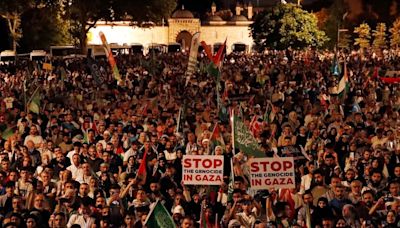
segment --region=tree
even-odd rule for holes
[[[23,33],[23,35],[20,41],[20,49],[25,51],[30,51],[36,49],[48,49],[49,45],[65,45],[71,43],[71,37],[69,33],[69,28],[68,24],[61,17],[61,13],[60,6],[59,2],[49,1],[39,7],[34,7],[26,11],[21,17],[21,26]]]
[[[1,4],[0,5],[0,16],[6,19],[8,27],[12,41],[12,46],[14,52],[15,50],[16,53],[17,43],[22,36],[21,23],[21,15],[26,11],[35,5],[33,0],[2,0]]]
[[[318,29],[316,16],[305,11],[296,5],[292,4],[278,4],[277,6],[257,14],[252,25],[250,24],[251,34],[257,46],[262,49],[268,48],[281,49],[285,49],[289,47],[298,48],[304,48],[310,46],[314,46],[318,47],[323,45],[328,39],[323,31]]]
[[[141,26],[150,25],[142,22],[158,22],[162,20],[162,18],[168,18],[171,13],[175,8],[176,4],[175,0],[84,0],[62,0],[64,11],[64,16],[69,22],[71,26],[71,34],[78,40],[82,53],[86,52],[87,38],[87,34],[90,29],[95,26],[98,21],[103,20],[107,21],[126,20],[131,20],[134,25]]]
[[[112,16],[111,5],[111,0],[91,0],[87,1],[77,0],[62,0],[63,12],[64,19],[68,21],[70,25],[70,31],[71,35],[79,41],[79,45],[82,52],[85,53],[87,44],[87,34],[90,29],[96,25],[99,20],[110,20]]]
[[[346,18],[343,16],[346,14],[347,8],[346,10],[347,5],[345,1],[346,0],[334,0],[332,5],[328,8],[328,17],[323,24],[322,29],[327,35],[330,39],[326,42],[325,46],[329,48],[333,48],[336,46],[338,37],[338,29],[349,27]]]
[[[373,36],[374,38],[373,43],[373,47],[378,50],[386,48],[386,27],[385,23],[378,23],[376,27],[376,30],[373,30]]]
[[[389,30],[391,34],[390,39],[390,46],[397,49],[399,47],[400,43],[400,18],[397,18],[393,23],[392,27]]]
[[[354,46],[360,46],[358,47],[362,49],[371,47],[370,46],[370,41],[371,37],[370,30],[371,30],[369,25],[365,23],[363,23],[354,29],[354,33],[358,35],[357,39],[356,37],[355,39]]]

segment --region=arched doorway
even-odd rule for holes
[[[176,40],[176,42],[180,43],[183,50],[189,50],[190,48],[192,36],[188,31],[182,31],[177,35]]]

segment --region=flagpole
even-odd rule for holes
[[[27,113],[27,104],[26,89],[26,78],[25,76],[23,83],[23,88],[24,94],[23,92],[24,100],[24,105],[25,113]]]
[[[235,129],[234,124],[235,121],[234,120],[235,116],[234,118],[234,109],[232,109],[231,112],[231,116],[230,120],[231,122],[231,126],[232,130],[231,128],[232,140],[232,154],[235,155],[235,148],[234,129]]]
[[[211,150],[210,143],[212,138],[217,126],[218,126],[218,123],[216,123],[211,134],[209,138],[208,145],[208,154],[211,154]]]

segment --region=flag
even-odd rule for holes
[[[213,57],[210,47],[204,42],[206,41],[201,41],[201,46],[203,47],[204,51],[205,52],[207,57],[208,57],[211,62],[213,61]]]
[[[88,56],[87,61],[88,66],[90,70],[92,76],[97,86],[99,86],[103,83],[103,79],[99,70],[99,68],[96,62],[92,57]]]
[[[341,74],[341,72],[340,65],[338,60],[337,53],[335,53],[334,58],[332,64],[331,71],[333,75],[337,76]]]
[[[39,114],[40,110],[40,97],[39,88],[36,90],[35,90],[34,94],[33,94],[29,103],[29,111],[33,112],[34,113]]]
[[[205,215],[204,208],[202,204],[201,211],[200,226],[202,228],[207,228],[212,227],[208,219]]]
[[[361,111],[361,107],[360,107],[358,102],[356,101],[354,101],[352,109],[352,112],[356,113],[360,113]]]
[[[42,69],[44,70],[51,71],[52,69],[52,64],[50,63],[43,63]]]
[[[217,123],[214,128],[209,140],[211,144],[213,149],[215,149],[216,146],[221,146],[224,151],[225,149],[225,145],[223,137],[220,131],[220,128],[218,123]],[[211,150],[211,147],[208,148]],[[212,154],[214,153],[209,153]]]
[[[346,98],[346,96],[349,91],[350,87],[348,75],[346,63],[344,63],[344,72],[343,76],[339,82],[338,87],[337,85],[336,90],[334,93],[338,95],[341,100],[344,101]]]
[[[176,228],[176,224],[175,224],[173,219],[167,210],[162,203],[158,200],[155,204],[155,205],[151,210],[148,215],[146,219],[145,224],[147,227],[156,228]]]
[[[15,134],[15,130],[17,129],[17,126],[13,126],[15,127],[9,127],[2,132],[1,135],[4,140],[7,140]]]
[[[259,121],[259,117],[258,115],[254,115],[250,123],[250,130],[251,132],[254,137],[262,130],[262,122]]]
[[[223,45],[220,46],[218,51],[217,52],[215,56],[213,56],[213,63],[218,67],[220,67],[220,65],[223,59],[224,55],[224,51],[226,47],[226,45],[227,39],[226,39]]]
[[[229,182],[228,187],[228,201],[231,201],[233,196],[234,186],[234,176],[235,178],[234,170],[233,159],[231,156],[230,161],[231,173]]]
[[[99,35],[101,40],[103,44],[103,46],[107,55],[108,60],[110,65],[115,79],[119,82],[122,80],[115,60],[111,49],[109,45],[103,32],[99,32]]]
[[[229,122],[229,114],[228,110],[224,104],[221,103],[223,102],[218,101],[220,102],[219,105],[218,115],[219,119],[221,122],[225,123]]]
[[[183,133],[184,124],[185,120],[186,110],[186,103],[184,103],[181,107],[179,111],[177,122],[176,133],[181,132],[179,133]]]
[[[143,154],[143,155],[141,163],[137,172],[136,179],[138,179],[138,178],[142,181],[146,180],[147,174],[147,163],[146,161],[147,157],[147,153],[146,150]]]
[[[263,120],[268,123],[272,123],[274,121],[276,113],[274,106],[270,103],[272,102],[268,102],[266,109],[266,110],[263,116]]]
[[[197,32],[192,37],[190,50],[189,57],[188,67],[186,73],[186,81],[185,85],[187,86],[191,78],[191,77],[194,73],[197,63],[197,57],[198,53],[199,41],[200,34],[201,33]]]
[[[243,152],[249,156],[254,157],[265,157],[265,156],[258,144],[257,140],[253,137],[251,133],[244,123],[234,114],[233,115],[232,121],[233,135],[232,133],[233,138],[233,142],[234,148],[238,148]]]
[[[348,80],[347,67],[345,62],[344,70],[344,74],[339,83],[338,87],[337,94],[339,94],[346,90],[347,84],[348,84]]]

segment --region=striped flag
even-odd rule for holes
[[[220,128],[218,123],[217,122],[210,137],[210,141],[211,145],[209,148],[210,150],[213,149],[212,152],[213,152],[216,146],[221,146],[224,151],[225,149],[225,145],[223,137],[220,131]],[[214,153],[209,153],[212,154]]]
[[[106,52],[108,60],[110,65],[115,79],[119,82],[123,81],[122,80],[115,60],[111,49],[109,45],[103,32],[99,32],[100,39],[102,40],[103,46]]]
[[[147,167],[146,160],[147,158],[147,154],[146,150],[143,154],[143,155],[141,163],[137,172],[136,179],[140,179],[141,181],[145,181],[147,176]]]

